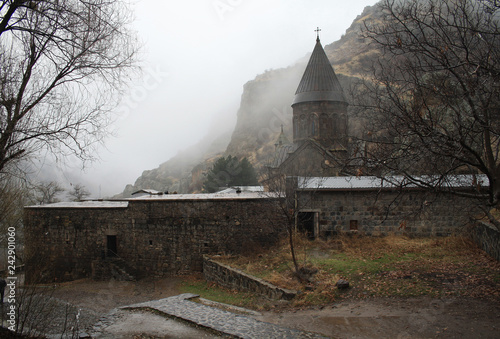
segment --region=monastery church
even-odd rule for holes
[[[251,252],[276,243],[286,232],[283,215],[278,212],[284,198],[258,191],[229,191],[210,194],[165,194],[149,191],[128,199],[105,201],[64,202],[46,205],[29,206],[25,208],[26,281],[61,281],[78,279],[83,277],[106,278],[111,265],[118,265],[135,277],[170,275],[202,270],[203,255],[210,254]],[[430,196],[417,189],[410,189],[403,195],[392,185],[376,177],[354,177],[345,175],[343,164],[348,157],[347,114],[348,104],[338,80],[318,37],[313,52],[297,89],[293,103],[293,143],[289,142],[283,133],[279,136],[274,158],[269,167],[271,173],[288,177],[294,186],[286,192],[292,194],[299,209],[296,222],[299,229],[307,233],[311,240],[317,238],[330,239],[340,232],[358,232],[369,235],[384,235],[395,232],[405,232],[416,235],[446,235],[456,232],[458,226],[464,219],[466,203],[454,198],[452,204],[447,196]],[[410,218],[416,210],[420,212],[418,218]],[[426,200],[425,209],[421,204],[422,199]]]
[[[298,86],[292,106],[293,112],[293,143],[289,143],[282,132],[278,139],[275,157],[271,164],[271,171],[282,173],[286,175],[303,176],[317,176],[321,177],[338,176],[342,174],[342,165],[347,157],[348,137],[347,133],[348,129],[347,109],[348,105],[341,86],[326,54],[317,36],[316,44],[301,80]]]

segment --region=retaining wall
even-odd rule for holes
[[[210,282],[214,282],[220,285],[231,289],[235,289],[241,291],[247,291],[256,293],[267,297],[271,299],[282,299],[289,300],[295,297],[297,293],[296,291],[286,289],[278,287],[266,281],[248,274],[242,271],[216,261],[204,255],[203,262],[203,274],[206,280]]]
[[[490,226],[484,223],[476,223],[473,228],[471,232],[471,237],[478,245],[481,248],[495,259],[500,261],[500,232],[499,232]]]

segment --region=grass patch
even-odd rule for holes
[[[185,277],[178,287],[182,293],[191,293],[196,294],[203,298],[221,303],[228,304],[240,307],[258,309],[271,308],[271,303],[260,301],[260,296],[252,293],[240,292],[224,288],[212,283],[207,283],[201,276],[188,276],[190,277]]]

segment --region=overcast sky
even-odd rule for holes
[[[132,85],[117,111],[119,117],[115,126],[116,136],[108,140],[105,148],[99,153],[102,160],[83,172],[76,167],[68,171],[59,179],[64,185],[82,183],[96,196],[106,197],[122,191],[126,184],[133,183],[144,170],[156,168],[181,150],[199,141],[219,119],[226,123],[234,123],[244,84],[266,70],[287,67],[312,51],[315,43],[315,29],[318,25],[321,29],[320,35],[323,45],[338,40],[365,6],[376,4],[375,0],[194,0],[187,1],[155,0],[134,0],[135,21],[133,25],[143,45],[142,57],[143,76]]]

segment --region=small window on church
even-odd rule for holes
[[[149,240],[149,245],[152,246],[153,244],[153,240]]]

